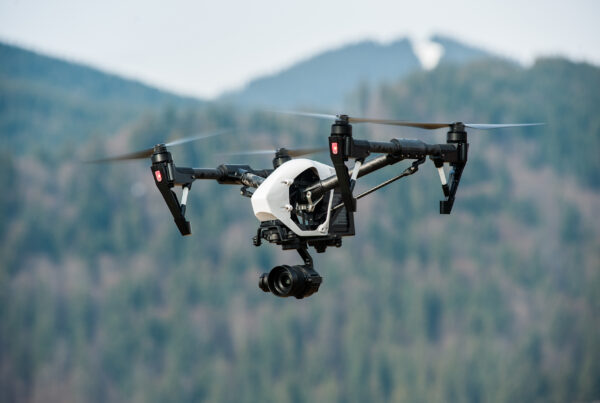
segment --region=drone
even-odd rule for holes
[[[275,152],[271,168],[254,169],[247,165],[222,164],[215,168],[201,168],[181,167],[175,164],[168,147],[212,136],[216,134],[186,138],[128,154],[91,161],[96,162],[150,158],[153,178],[182,236],[191,235],[191,224],[186,218],[188,194],[195,180],[212,180],[225,185],[241,185],[240,195],[250,198],[254,214],[260,223],[252,243],[258,247],[264,242],[278,245],[284,250],[296,250],[304,262],[300,265],[279,265],[259,277],[258,285],[261,290],[279,297],[293,297],[301,299],[318,292],[323,279],[316,271],[308,251],[311,246],[319,253],[325,252],[328,247],[342,247],[342,238],[355,235],[354,215],[357,211],[357,200],[398,180],[416,173],[429,157],[439,174],[444,199],[439,202],[439,214],[451,214],[462,174],[468,159],[467,128],[481,130],[539,125],[543,123],[500,124],[452,123],[430,123],[351,117],[344,114],[334,115],[298,112],[285,112],[290,114],[333,120],[327,148],[297,149],[278,148]],[[428,144],[420,140],[406,139],[393,139],[388,142],[353,139],[352,124],[367,123],[418,128],[429,130],[448,128],[446,143]],[[358,195],[353,194],[357,179],[404,160],[412,160],[412,164],[398,175]],[[332,166],[313,160],[300,157],[328,149]],[[173,189],[177,187],[182,187],[180,200]],[[447,179],[444,168],[446,163],[450,167]]]

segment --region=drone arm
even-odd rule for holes
[[[363,163],[360,167],[357,177],[359,178],[386,166],[394,164],[402,160],[402,159],[389,154],[387,155],[377,157]],[[327,192],[337,187],[339,182],[337,175],[335,175],[320,181],[307,188],[305,192],[311,192],[311,199],[317,199]],[[349,174],[353,176],[354,170],[350,170]]]
[[[369,153],[383,153],[387,154],[372,159],[363,163],[360,167],[358,174],[359,178],[385,167],[396,163],[405,159],[412,159],[419,160],[428,156],[434,156],[444,162],[456,163],[459,158],[459,148],[454,144],[436,144],[430,145],[418,140],[394,139],[390,142],[374,142],[363,140],[352,140],[353,147],[365,150]],[[319,197],[329,191],[339,186],[339,177],[335,175],[318,182],[306,189],[306,192],[311,192],[310,195],[313,200]],[[353,175],[353,170],[349,170],[349,175]]]
[[[187,168],[193,172],[191,172],[193,180],[199,179],[204,180],[208,179],[211,180],[219,180],[223,177],[223,172],[218,169],[214,168]]]
[[[175,171],[173,186],[184,186],[196,180],[215,180],[222,184],[242,184],[246,186],[257,188],[273,170],[252,170],[249,166],[235,165],[221,165],[216,168],[196,168],[174,167],[174,173]]]
[[[401,139],[393,139],[389,142],[375,142],[363,140],[353,140],[354,148],[366,149],[371,153],[390,154],[403,159],[413,159],[417,160],[429,156],[439,156],[445,162],[451,162],[456,160],[457,156],[457,147],[452,144],[428,144],[419,140]]]
[[[153,163],[151,167],[155,183],[162,195],[169,209],[180,232],[183,236],[191,234],[191,227],[185,216],[188,193],[193,182],[197,179],[204,179],[215,180],[222,184],[244,184],[245,186],[258,187],[265,178],[259,175],[267,172],[252,170],[249,166],[231,165],[222,165],[216,168],[198,168],[176,167],[173,162],[170,154],[166,150],[160,153],[155,153],[152,158]],[[181,204],[172,188],[176,186],[181,186],[183,190]]]

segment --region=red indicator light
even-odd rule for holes
[[[160,171],[158,170],[156,171],[154,171],[156,180],[157,182],[161,182],[162,180],[162,175]]]
[[[338,153],[338,143],[336,142],[332,142],[331,145],[331,150],[332,154],[337,155]]]

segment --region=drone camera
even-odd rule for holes
[[[270,292],[279,297],[288,297],[292,296],[301,299],[309,296],[317,292],[322,281],[322,277],[308,265],[300,265],[294,266],[283,265],[274,267],[269,273],[263,273],[259,279],[259,287],[265,292]]]

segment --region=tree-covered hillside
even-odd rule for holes
[[[85,66],[42,55],[0,42],[0,137],[3,148],[19,153],[31,149],[38,142],[43,149],[68,142],[79,144],[94,135],[103,136],[111,134],[147,111],[157,110],[170,105],[176,107],[197,105],[199,101],[174,95],[135,81],[129,80]]]
[[[462,67],[449,65],[376,88],[363,87],[355,92],[348,113],[418,120],[457,120],[486,122],[545,121],[545,127],[470,133],[470,157],[452,215],[440,217],[437,204],[442,195],[437,174],[430,160],[414,175],[359,201],[355,238],[345,239],[343,247],[315,257],[316,268],[325,279],[318,293],[304,300],[278,299],[257,289],[258,275],[276,265],[300,263],[297,255],[267,244],[255,249],[251,240],[258,225],[247,199],[240,197],[238,188],[195,182],[188,206],[193,236],[181,238],[154,184],[146,161],[101,166],[70,163],[71,148],[56,146],[49,152],[17,156],[5,155],[1,181],[7,186],[0,199],[0,401],[105,401],[358,402],[371,401],[444,402],[548,402],[600,400],[600,235],[598,169],[600,68],[550,58],[525,69],[509,63],[483,61]],[[176,164],[214,167],[225,160],[238,164],[249,160],[215,154],[219,152],[271,146],[324,145],[329,128],[326,122],[202,105],[195,108],[170,108],[143,118],[105,143],[82,141],[76,157],[96,157],[129,143],[131,149],[218,127],[234,129],[232,133],[173,150]],[[354,126],[355,137],[384,140],[394,137],[420,138],[433,144],[446,136],[409,129]],[[358,192],[402,171],[407,164],[401,163],[358,184]],[[271,157],[251,157],[252,167],[269,167]]]
[[[365,107],[365,113],[417,120],[480,122],[544,122],[545,128],[533,131],[508,131],[488,132],[474,131],[471,138],[480,137],[498,144],[515,145],[511,140],[516,137],[524,142],[516,149],[505,150],[511,154],[518,154],[534,166],[549,165],[559,172],[566,172],[582,183],[596,188],[600,188],[600,159],[597,154],[600,149],[600,116],[592,111],[600,102],[600,75],[598,67],[583,63],[574,63],[561,59],[539,59],[529,70],[510,63],[497,60],[482,60],[467,66],[442,65],[433,73],[421,73],[413,75],[411,79],[371,92],[365,90],[358,92],[354,104],[356,108]]]

